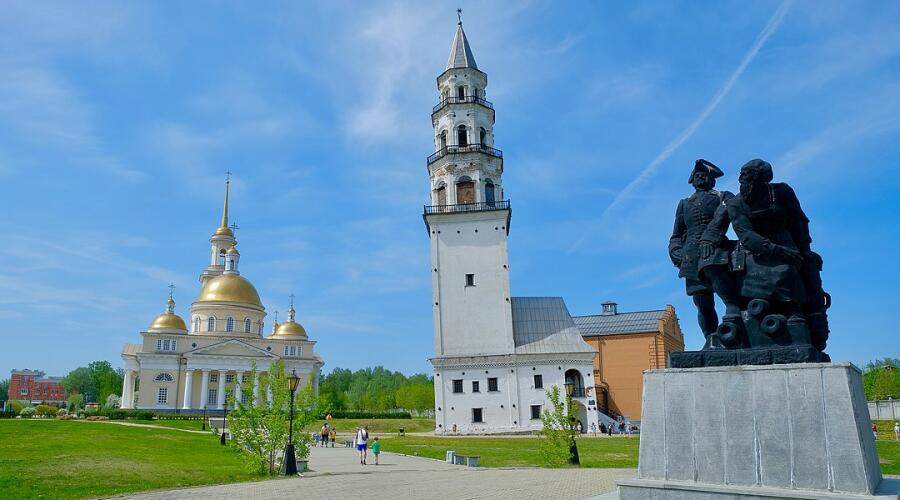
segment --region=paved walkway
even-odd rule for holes
[[[182,499],[279,499],[283,498],[326,499],[338,498],[391,499],[567,499],[578,500],[614,491],[615,479],[635,476],[634,469],[543,469],[529,468],[507,469],[469,468],[447,464],[441,461],[382,452],[380,465],[359,465],[356,450],[340,447],[323,449],[314,447],[311,451],[310,470],[301,478],[285,478],[266,481],[162,491],[126,497],[145,500]]]

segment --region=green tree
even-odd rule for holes
[[[868,363],[863,375],[864,388],[867,399],[872,400],[877,399],[900,398],[900,359],[892,358],[886,358]]]
[[[89,368],[85,367],[79,367],[69,373],[63,380],[63,387],[68,395],[80,394],[83,398],[85,402],[96,401],[99,395],[98,390],[93,379]]]
[[[8,394],[10,382],[9,379],[5,379],[0,382],[0,407],[2,407],[5,402],[9,399]]]
[[[106,401],[111,393],[120,397],[123,384],[124,370],[116,369],[107,361],[96,361],[91,363],[86,367],[79,367],[69,373],[63,380],[63,386],[68,394],[82,394],[86,402],[94,402],[101,403]]]
[[[419,412],[435,408],[434,397],[434,387],[430,380],[424,383],[407,384],[397,389],[395,396],[396,403],[401,408],[407,410],[413,410]]]
[[[73,394],[68,397],[68,407],[69,411],[76,412],[80,409],[84,407],[84,398],[82,394]]]
[[[282,460],[281,453],[288,441],[290,428],[290,409],[291,395],[283,360],[271,365],[268,371],[269,376],[260,380],[258,389],[260,394],[265,394],[271,390],[272,398],[271,404],[266,397],[261,397],[258,402],[249,396],[252,392],[252,384],[241,384],[242,391],[249,397],[243,398],[248,402],[238,404],[238,408],[228,414],[228,426],[232,436],[231,445],[246,458],[249,470],[260,473],[277,474],[281,467]],[[316,399],[313,393],[311,384],[307,383],[306,387],[298,388],[294,398],[293,436],[297,457],[301,459],[308,457],[312,437],[302,430],[314,421],[317,414]],[[257,376],[255,362],[251,369],[252,380]],[[229,394],[229,403],[233,404],[237,398],[233,394]]]
[[[567,465],[572,457],[571,452],[571,446],[575,439],[577,431],[574,424],[575,416],[572,408],[567,406],[561,398],[558,385],[553,385],[547,392],[547,397],[550,407],[542,413],[541,418],[543,426],[539,444],[539,452],[546,466],[551,467],[562,467]]]

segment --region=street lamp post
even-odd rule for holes
[[[205,431],[206,429],[206,405],[203,406],[202,426],[202,430]]]
[[[227,417],[228,403],[227,396],[226,394],[225,401],[223,407],[224,413],[223,411],[222,430],[220,440],[220,445],[226,445],[226,435],[225,435],[227,423],[226,419]]]
[[[573,432],[575,428],[575,419],[572,413],[572,403],[573,405],[572,397],[574,389],[574,383],[568,382],[564,384],[567,397],[567,411],[568,423],[570,427],[568,430],[570,442],[570,452],[569,463],[573,465],[580,465],[580,461],[576,441]]]
[[[288,377],[290,393],[290,406],[289,441],[285,448],[284,454],[283,475],[288,476],[297,474],[297,470],[295,450],[293,442],[293,426],[294,394],[299,383],[299,377],[297,377],[295,371],[292,370],[292,375]]]

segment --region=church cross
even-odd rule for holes
[[[230,176],[232,175],[232,171],[231,173],[229,169],[227,172],[226,170],[226,182],[230,182]]]
[[[168,286],[168,287],[170,290],[170,298],[173,297],[174,288],[175,290],[176,286],[172,283],[171,282]]]
[[[292,292],[289,296],[290,300],[290,304],[293,308],[294,302],[295,295]]]
[[[462,24],[461,19],[461,17],[462,9],[460,8],[457,9],[458,19],[458,24],[460,25]]]
[[[236,235],[237,230],[240,229],[237,225],[236,223],[232,223],[230,227],[231,227],[233,234]]]

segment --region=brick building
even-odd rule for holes
[[[58,403],[67,401],[66,395],[62,383],[64,377],[47,377],[43,371],[26,369],[22,370],[12,370],[8,392],[9,400],[26,400],[34,403],[49,402]]]
[[[607,302],[602,305],[602,313],[598,315],[579,316],[573,317],[585,341],[597,351],[593,367],[593,374],[597,395],[597,408],[611,417],[623,416],[633,421],[641,419],[642,374],[645,369],[666,368],[669,353],[684,351],[684,340],[673,305],[667,305],[665,309],[619,313],[615,302]]]

